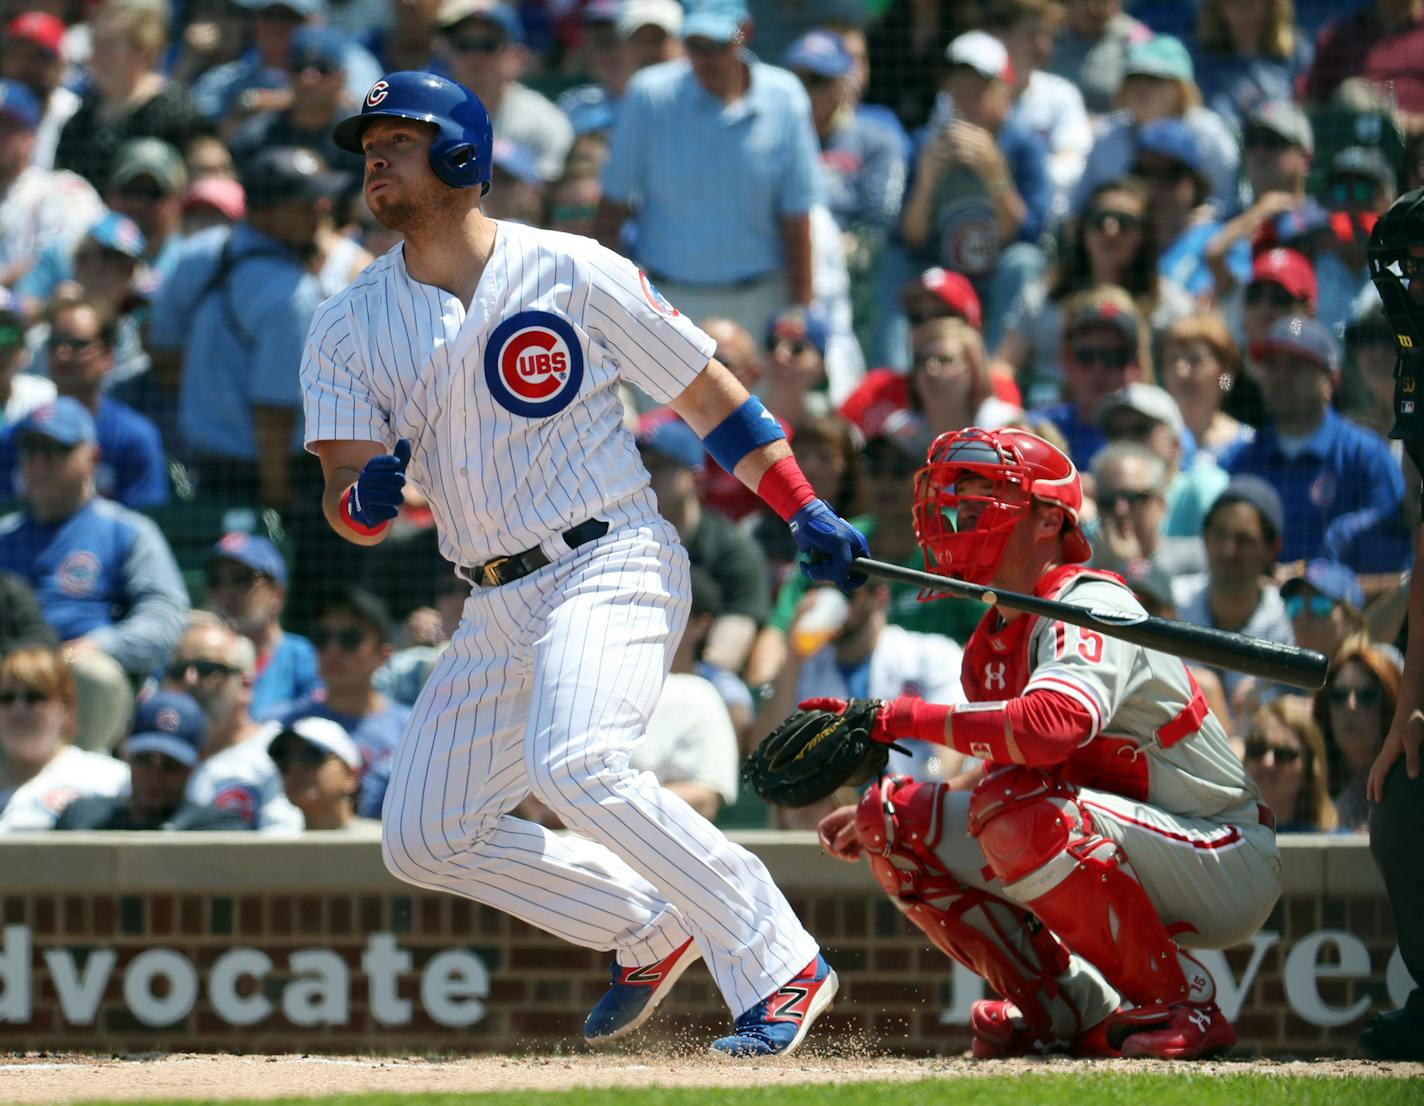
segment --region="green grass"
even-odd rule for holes
[[[1174,1072],[1161,1074],[1119,1073],[1083,1074],[1065,1072],[892,1083],[851,1083],[753,1088],[657,1088],[577,1089],[561,1092],[518,1092],[450,1094],[376,1094],[266,1100],[260,1106],[720,1106],[733,1102],[738,1106],[1035,1106],[1063,1103],[1067,1106],[1419,1106],[1424,1100],[1424,1081],[1373,1077],[1347,1078],[1279,1075],[1262,1073],[1216,1075]],[[252,1099],[203,1100],[203,1106],[259,1106]],[[186,1106],[199,1100],[156,1100],[127,1106]]]

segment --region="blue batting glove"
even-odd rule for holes
[[[411,445],[408,439],[400,439],[396,445],[393,454],[378,455],[367,462],[350,492],[348,507],[351,518],[367,527],[378,527],[394,518],[398,513],[403,501],[403,489],[406,481],[405,472],[411,456]]]
[[[852,571],[851,562],[855,557],[869,557],[869,549],[865,537],[837,514],[824,500],[817,498],[798,510],[788,524],[798,547],[808,555],[802,563],[802,571],[814,581],[830,581],[847,593],[867,583],[865,574]]]

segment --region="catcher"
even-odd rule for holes
[[[1248,939],[1266,919],[1280,892],[1280,863],[1271,816],[1181,660],[1084,629],[992,607],[980,622],[965,651],[962,676],[968,705],[948,706],[905,697],[889,700],[808,700],[749,758],[745,775],[771,802],[810,802],[847,780],[872,778],[884,767],[887,743],[912,739],[944,743],[983,762],[981,772],[943,784],[882,775],[859,801],[826,815],[817,829],[825,850],[848,862],[864,854],[883,889],[933,944],[983,977],[1002,998],[975,1003],[970,1017],[975,1057],[994,1058],[1060,1050],[1079,1056],[1198,1058],[1228,1050],[1236,1036],[1215,1001],[1214,980],[1186,947],[1228,947]],[[1027,431],[968,428],[937,437],[917,478],[915,526],[931,572],[1132,615],[1143,610],[1119,577],[1084,567],[1092,552],[1076,523],[1083,496],[1078,473],[1066,455]]]

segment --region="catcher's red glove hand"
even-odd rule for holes
[[[917,737],[915,712],[917,707],[922,701],[914,698],[902,696],[890,701],[879,701],[869,733],[872,740],[880,744],[893,745],[897,737]],[[812,697],[797,704],[800,710],[824,711],[834,714],[843,714],[848,706],[848,700],[834,697]]]

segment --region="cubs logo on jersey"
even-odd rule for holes
[[[70,553],[62,560],[55,573],[55,580],[58,588],[66,594],[78,597],[88,596],[95,592],[101,572],[101,565],[97,555],[83,550]]]
[[[576,397],[584,374],[584,356],[577,334],[566,319],[547,311],[523,311],[504,321],[492,333],[485,350],[484,363],[486,382],[494,398],[501,406],[515,414],[531,418],[548,417],[566,408]]]
[[[677,317],[680,313],[651,282],[643,271],[639,270],[638,275],[643,294],[651,306],[661,314],[671,317]]]

